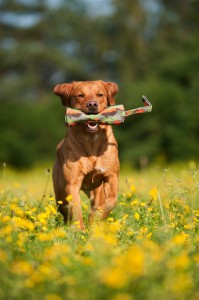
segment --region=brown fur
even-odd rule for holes
[[[64,203],[59,205],[59,210],[63,215],[65,223],[71,220],[78,221],[81,229],[85,229],[82,215],[80,195],[80,190],[82,190],[90,197],[91,203],[91,211],[89,217],[90,222],[98,211],[102,219],[106,218],[115,206],[117,202],[118,180],[119,169],[118,148],[111,126],[103,125],[98,125],[96,130],[92,130],[86,125],[76,125],[78,126],[68,128],[65,138],[57,145],[57,155],[53,173],[53,179],[56,201],[61,201]],[[108,106],[115,104],[114,96],[118,90],[116,83],[98,81],[75,82],[57,85],[54,89],[55,94],[61,97],[62,105],[80,109],[85,113],[91,113],[91,108],[93,113],[98,113]],[[67,195],[72,195],[72,200],[68,203],[66,199]],[[95,102],[95,108],[93,105]]]

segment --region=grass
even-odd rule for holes
[[[123,169],[120,178],[120,188],[117,207],[105,221],[96,221],[90,228],[86,222],[89,210],[89,201],[82,193],[82,203],[84,219],[87,226],[86,232],[79,232],[73,229],[77,224],[67,228],[63,223],[62,218],[57,212],[53,195],[50,171],[42,168],[21,173],[12,171],[4,167],[1,174],[0,219],[0,299],[16,300],[20,299],[69,300],[96,300],[100,299],[121,300],[149,299],[174,300],[195,300],[199,298],[199,215],[198,203],[199,189],[197,168],[196,163],[191,162],[180,167],[174,166],[164,170],[156,167],[138,172]]]

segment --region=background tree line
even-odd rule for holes
[[[0,161],[5,162],[17,167],[29,167],[37,161],[53,159],[56,143],[64,136],[64,109],[58,99],[53,94],[52,89],[57,83],[84,80],[92,80],[99,79],[118,82],[119,92],[116,98],[118,104],[123,103],[126,109],[137,107],[141,104],[141,95],[145,94],[153,104],[153,113],[129,117],[123,125],[114,128],[119,144],[121,161],[128,164],[135,165],[160,159],[166,161],[197,159],[199,146],[198,140],[199,132],[198,114],[199,110],[198,100],[199,88],[199,59],[198,55],[199,43],[199,20],[198,16],[199,0],[130,0],[122,1],[118,0],[100,1],[92,1],[92,9],[88,1],[78,0],[55,1],[39,0],[0,0],[0,77],[0,103],[1,107],[0,128]]]

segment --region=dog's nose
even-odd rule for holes
[[[86,105],[89,110],[92,111],[92,112],[97,110],[98,108],[98,102],[96,101],[88,101]]]

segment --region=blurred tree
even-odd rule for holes
[[[199,128],[198,115],[199,107],[197,97],[199,90],[199,85],[198,81],[199,73],[199,58],[198,54],[199,42],[198,38],[199,22],[197,15],[199,1],[150,1],[151,7],[149,7],[147,1],[142,1],[143,7],[148,13],[146,27],[142,32],[148,33],[142,37],[145,43],[145,60],[140,68],[143,72],[144,76],[142,79],[138,70],[135,74],[135,79],[131,84],[126,81],[123,88],[126,99],[131,99],[133,94],[137,99],[141,93],[146,93],[153,102],[153,113],[149,116],[136,116],[133,121],[128,120],[124,127],[118,128],[118,138],[123,151],[121,153],[123,160],[134,161],[139,162],[142,157],[147,157],[151,159],[155,157],[159,157],[169,160],[198,159],[198,154],[199,144],[198,140]],[[153,23],[153,31],[149,33],[148,27],[152,27],[149,21]],[[132,65],[132,74],[136,70]],[[138,53],[144,54],[137,48]],[[134,48],[131,52],[132,53],[134,58]]]
[[[17,100],[21,99],[26,101],[30,100],[41,99],[46,96],[50,86],[58,81],[68,80],[84,76],[84,57],[81,51],[82,45],[87,43],[83,39],[88,35],[82,33],[89,28],[83,8],[77,0],[64,2],[64,6],[59,6],[55,9],[51,9],[46,3],[46,1],[13,1],[15,0],[6,1],[2,0],[0,5],[3,12],[1,16],[1,45],[0,52],[2,81],[1,98],[15,100],[17,94]],[[84,15],[84,30],[82,30],[81,23],[77,21],[80,15]]]

